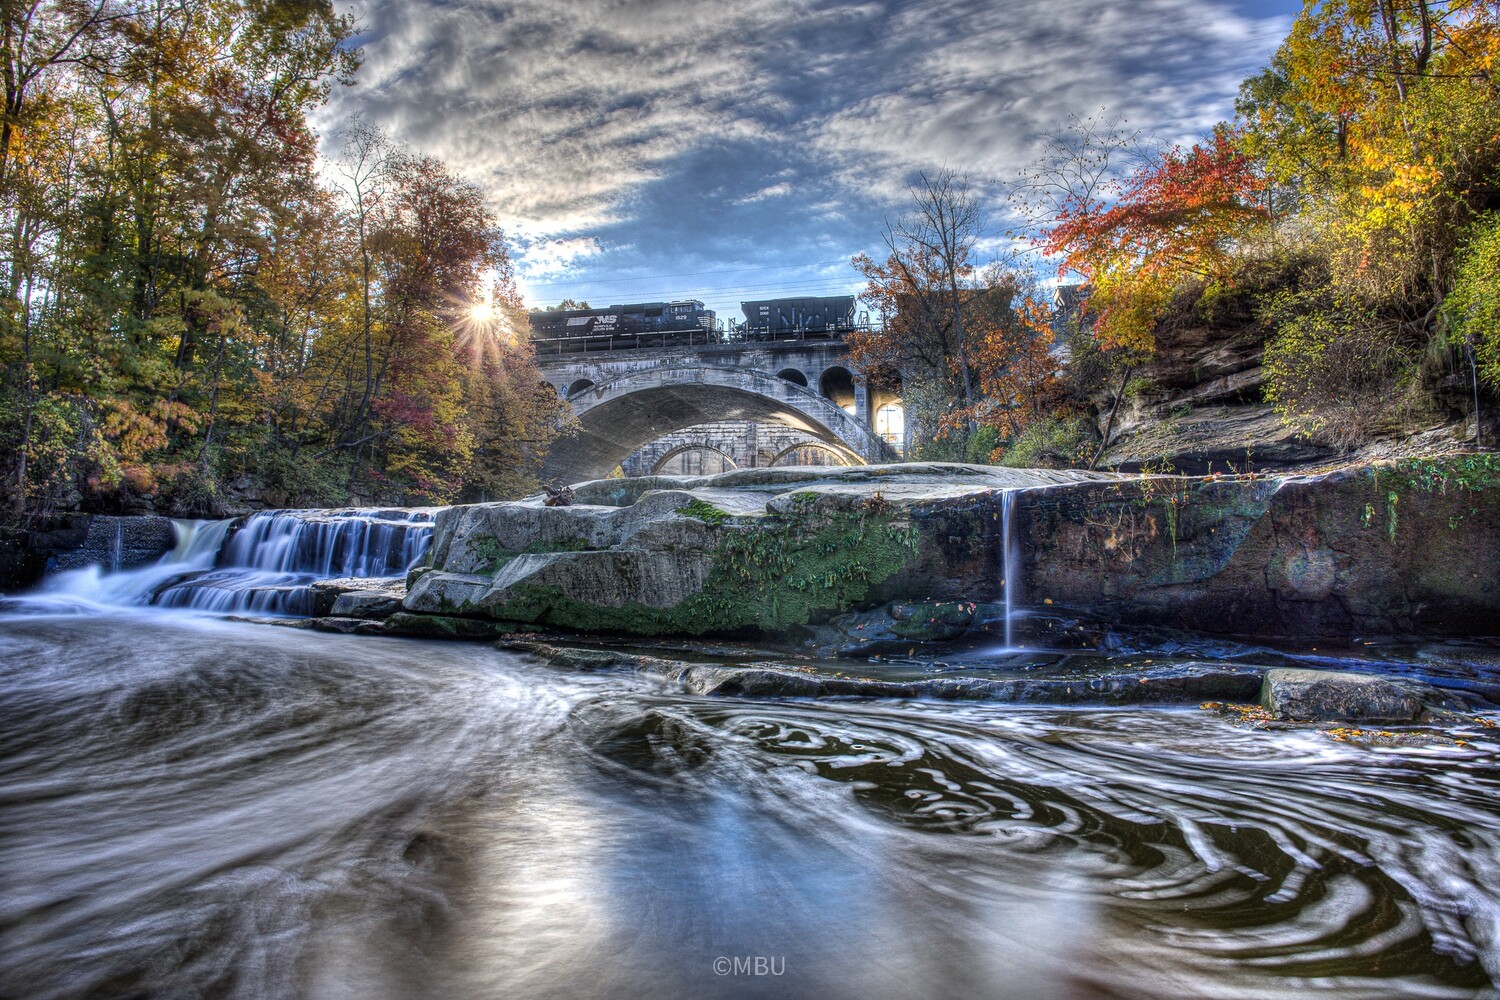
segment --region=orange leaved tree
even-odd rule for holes
[[[1238,150],[1233,132],[1221,127],[1208,139],[1188,150],[1174,149],[1120,181],[1110,182],[1095,192],[1065,198],[1055,218],[1041,228],[1035,242],[1042,251],[1057,258],[1060,272],[1076,272],[1090,285],[1089,310],[1094,320],[1093,333],[1102,346],[1149,352],[1154,344],[1154,327],[1173,291],[1187,281],[1223,282],[1229,279],[1232,249],[1269,223],[1262,195],[1266,185],[1251,160]]]

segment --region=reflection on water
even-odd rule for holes
[[[1197,709],[1076,711],[930,702],[803,702],[693,698],[635,676],[566,674],[487,647],[331,636],[160,615],[0,619],[0,996],[619,997],[1052,997],[1489,995],[1500,901],[1500,760],[1482,735],[1471,750],[1365,750],[1310,733],[1246,732]]]

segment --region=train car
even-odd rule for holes
[[[746,340],[772,340],[833,338],[855,329],[855,297],[851,295],[835,296],[788,298],[742,302],[741,307],[745,317],[743,335]]]
[[[713,342],[717,336],[716,313],[697,300],[612,305],[603,309],[555,310],[530,313],[531,338],[539,353],[560,353],[645,347],[684,346]]]

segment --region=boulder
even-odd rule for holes
[[[310,619],[310,627],[315,630],[340,634],[371,635],[385,634],[385,626],[383,622],[357,617],[322,617]]]
[[[401,609],[401,597],[378,591],[361,590],[343,593],[336,598],[329,613],[332,617],[343,617],[361,619],[385,619]]]
[[[310,585],[313,607],[312,614],[317,617],[333,616],[369,619],[383,619],[401,610],[401,602],[407,592],[404,579],[382,577],[360,578],[351,577],[320,580]]]
[[[1260,703],[1277,719],[1296,721],[1411,722],[1423,711],[1423,705],[1420,699],[1408,689],[1384,677],[1372,674],[1295,668],[1279,668],[1267,671],[1261,688]]]

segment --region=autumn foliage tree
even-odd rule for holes
[[[1244,83],[1238,104],[1246,154],[1259,158],[1273,183],[1294,195],[1296,212],[1283,234],[1327,267],[1324,282],[1271,304],[1276,328],[1268,350],[1269,394],[1287,419],[1313,433],[1329,432],[1350,443],[1365,439],[1372,425],[1398,425],[1413,414],[1463,408],[1477,415],[1486,367],[1484,304],[1500,296],[1500,277],[1491,266],[1495,212],[1500,205],[1500,4],[1472,0],[1327,0],[1306,6],[1266,70]],[[1464,387],[1449,395],[1444,384]]]
[[[1060,271],[1077,273],[1089,286],[1094,335],[1104,347],[1149,352],[1153,346],[1155,324],[1175,290],[1188,282],[1222,282],[1230,280],[1234,249],[1265,227],[1269,216],[1262,197],[1265,185],[1252,160],[1239,151],[1234,134],[1221,127],[1211,138],[1186,150],[1174,149],[1164,154],[1157,163],[1137,170],[1122,180],[1108,181],[1095,191],[1069,196],[1035,239],[1040,250],[1058,260]]]
[[[177,0],[171,3],[25,1],[0,5],[0,61],[7,86],[0,154],[0,493],[12,514],[87,506],[208,514],[238,503],[306,504],[451,500],[480,480],[492,491],[523,489],[531,450],[544,448],[562,405],[535,392],[541,377],[513,327],[469,330],[472,302],[509,272],[506,240],[477,190],[436,162],[396,148],[371,128],[354,199],[337,168],[322,173],[310,116],[358,67],[353,21],[324,0]],[[486,377],[461,339],[478,334],[506,343],[485,355]],[[484,464],[514,462],[516,477]]]
[[[1425,308],[1448,291],[1453,250],[1475,213],[1495,207],[1496,174],[1500,164],[1500,95],[1495,74],[1500,65],[1500,6],[1485,0],[1326,0],[1306,7],[1268,68],[1243,86],[1238,108],[1245,130],[1242,147],[1261,160],[1274,180],[1300,193],[1320,229],[1335,238],[1326,241],[1337,279],[1348,292],[1394,301],[1403,298]]]

